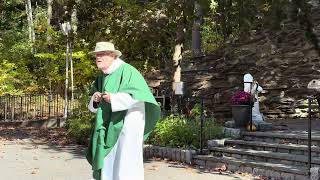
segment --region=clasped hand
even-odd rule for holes
[[[96,92],[93,94],[94,100],[93,98],[94,102],[100,102],[102,99],[106,102],[110,103],[110,94],[106,92],[102,93],[98,92]]]

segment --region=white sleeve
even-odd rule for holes
[[[94,100],[93,102],[94,99],[94,96],[92,96],[90,101],[88,105],[89,112],[90,111],[94,113],[98,112],[97,111],[97,108],[94,108],[93,105]]]
[[[120,111],[129,109],[133,107],[134,107],[134,105],[140,102],[134,99],[127,93],[123,93],[119,92],[121,93],[110,93],[110,100],[112,112]]]

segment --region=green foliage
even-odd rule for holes
[[[199,119],[201,115],[201,105],[198,103],[194,105],[190,112],[190,115],[192,118]]]
[[[19,81],[17,72],[15,71],[16,67],[15,64],[11,63],[10,63],[5,60],[6,61],[1,62],[0,65],[0,75],[1,73],[0,80],[0,95],[9,94],[16,95],[21,94],[21,90],[18,89],[16,85],[19,84]]]
[[[205,23],[203,26],[201,33],[202,39],[202,43],[203,51],[206,53],[211,52],[219,48],[220,46],[223,42],[223,37],[218,31],[217,25],[213,22],[207,21],[205,19]]]
[[[89,121],[91,117],[89,113],[87,113],[82,116],[78,116],[74,115],[68,119],[68,124],[67,126],[68,130],[68,134],[69,134],[71,138],[75,139],[76,142],[80,144],[86,144],[88,143],[88,139],[90,136],[91,129],[92,127],[92,123]]]
[[[94,121],[95,114],[88,111],[86,103],[87,104],[89,101],[89,96],[87,95],[82,95],[80,98],[80,105],[79,109],[75,109],[73,113],[68,119],[66,125],[67,131],[71,138],[75,139],[77,143],[83,144],[87,144],[88,142],[88,138],[90,137],[91,133],[92,125]]]
[[[171,115],[161,120],[157,123],[154,131],[151,136],[149,143],[156,145],[162,146],[166,146],[182,148],[200,148],[200,119],[187,119],[182,116]],[[216,125],[213,120],[206,120],[204,123],[204,132],[205,136],[204,141],[205,142],[210,139],[219,138],[223,137],[222,128]]]
[[[61,53],[39,53],[35,54],[35,60],[38,64],[33,66],[33,71],[36,77],[40,83],[45,85],[42,89],[50,89],[49,84],[44,82],[48,82],[48,78],[51,82],[51,86],[54,92],[61,92],[62,89],[61,86],[64,85],[65,75],[65,52],[62,51]],[[73,69],[74,79],[74,85],[77,91],[83,91],[87,85],[88,85],[93,81],[97,71],[92,57],[89,56],[87,52],[81,51],[75,51],[72,55],[74,70]],[[70,79],[70,73],[69,76]]]
[[[32,2],[34,26],[36,43],[29,42],[27,16],[25,6],[26,1],[18,0],[10,0],[0,4],[1,13],[0,22],[0,62],[5,68],[8,63],[14,66],[7,76],[2,78],[2,82],[7,81],[2,89],[3,93],[32,92],[45,92],[50,90],[62,93],[64,89],[66,37],[61,32],[59,23],[63,21],[70,21],[72,11],[77,10],[78,25],[77,32],[70,34],[69,39],[72,43],[74,66],[74,84],[76,90],[81,90],[92,81],[96,71],[95,64],[87,53],[94,48],[95,43],[102,40],[113,41],[123,53],[123,59],[132,64],[144,73],[148,72],[153,69],[165,69],[172,66],[172,56],[175,44],[183,42],[184,55],[187,55],[191,48],[191,36],[192,26],[195,19],[194,0],[170,0],[136,1],[120,0],[110,1],[96,0],[76,1],[64,0],[54,1],[52,7],[52,19],[48,25],[46,1]],[[249,31],[263,29],[267,27],[281,28],[281,23],[286,20],[298,20],[303,24],[309,10],[306,1],[272,0],[197,0],[204,12],[201,26],[202,44],[203,52],[207,53],[216,50],[225,41],[233,37],[245,39]],[[8,71],[3,68],[3,73]]]

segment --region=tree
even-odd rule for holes
[[[32,11],[31,0],[27,0],[26,3],[26,8],[28,23],[29,35],[29,39],[31,43],[34,43],[35,41],[35,35],[33,21],[33,16]]]

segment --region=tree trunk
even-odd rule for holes
[[[273,29],[278,29],[280,28],[281,14],[282,10],[281,9],[281,4],[279,3],[282,3],[277,0],[272,0],[271,8],[272,12],[272,23]]]
[[[173,61],[173,67],[175,68],[173,76],[173,81],[172,88],[174,94],[175,92],[177,83],[178,84],[182,85],[181,80],[181,66],[183,47],[185,39],[186,26],[187,22],[186,17],[186,7],[183,7],[182,13],[180,17],[180,22],[177,28],[175,44],[174,48]],[[187,1],[183,1],[183,5],[186,5]],[[175,106],[174,103],[173,103],[173,106]],[[174,97],[173,97],[174,99],[176,98]],[[172,100],[173,102],[174,102],[174,100]]]
[[[222,32],[224,40],[226,40],[229,35],[228,33],[227,35],[227,21],[225,11],[225,0],[219,0],[218,3],[218,10],[220,15],[218,15],[222,18],[219,18],[219,20],[221,24]]]
[[[239,23],[238,21],[239,24],[238,25],[240,33],[241,35],[243,32],[243,25],[244,27],[243,19],[246,17],[243,17],[244,13],[243,15],[244,8],[243,10],[243,5],[244,5],[242,0],[237,1],[239,2]]]
[[[73,64],[72,51],[72,44],[69,40],[69,55],[70,63],[71,79],[71,104],[73,104],[74,98],[74,79],[73,70],[74,72],[73,68]]]
[[[74,34],[75,35],[77,31],[77,26],[78,22],[77,17],[77,4],[78,4],[82,1],[80,0],[76,0],[75,3],[76,3],[73,7],[71,17],[71,35],[72,35],[71,39],[69,43],[70,52],[69,56],[70,60],[70,64],[71,78],[71,104],[73,103],[74,99],[74,83],[73,70],[73,66],[72,49],[72,44],[74,38],[75,38]]]
[[[176,43],[173,57],[174,66],[176,66],[176,69],[174,73],[173,82],[180,82],[181,80],[181,71],[180,62],[182,58],[182,53],[183,43],[181,42],[177,44]]]
[[[193,24],[192,33],[192,48],[193,56],[200,56],[201,54],[201,27],[203,15],[203,13],[201,5],[196,1],[194,3],[194,7],[195,19]]]
[[[77,18],[77,5],[81,3],[81,0],[76,0],[75,3],[75,5],[73,7],[71,17],[71,21],[72,33],[76,34],[77,32],[78,19]]]
[[[50,41],[51,39],[51,37],[49,33],[49,29],[51,25],[52,13],[52,8],[53,0],[47,0],[47,41]]]
[[[27,0],[26,5],[25,4],[26,8],[28,22],[29,38],[29,39],[31,42],[32,43],[36,42],[35,41],[35,35],[33,21],[32,8],[31,4],[31,0]]]
[[[67,41],[66,56],[66,70],[65,74],[66,72],[65,88],[65,94],[64,109],[64,119],[67,119],[68,115],[68,71],[69,71],[68,67],[69,65],[68,61],[69,57],[68,59],[69,49],[69,42],[68,40],[69,38],[67,33]]]
[[[181,70],[180,63],[182,59],[183,44],[184,40],[184,26],[185,25],[181,24],[177,31],[176,36],[177,36],[176,40],[176,44],[174,48],[173,60],[173,64],[175,68],[175,70],[173,78],[173,82],[180,82],[181,80]],[[173,89],[174,91],[174,86]]]
[[[226,21],[228,22],[226,28],[226,32],[228,35],[228,37],[231,33],[232,34],[233,29],[232,25],[231,21],[232,23],[232,17],[233,19],[232,15],[233,11],[232,13],[233,6],[232,8],[233,4],[232,6],[233,1],[232,0],[228,0],[226,4],[226,6],[228,10],[226,12],[227,16],[226,19],[227,19]]]

